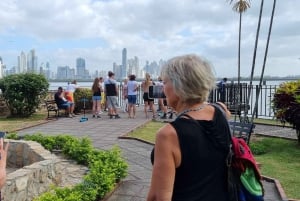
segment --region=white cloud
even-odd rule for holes
[[[110,0],[105,1],[75,0],[71,1],[61,0],[45,0],[41,1],[33,0],[20,1],[2,0],[0,4],[1,9],[0,16],[0,54],[8,68],[17,65],[17,57],[21,51],[27,52],[34,47],[40,63],[50,61],[53,71],[57,66],[68,65],[74,68],[76,57],[84,57],[88,67],[92,70],[104,68],[111,69],[113,62],[121,63],[121,52],[123,48],[127,48],[129,58],[138,56],[140,60],[140,66],[144,65],[146,60],[151,61],[170,58],[179,54],[194,53],[203,55],[213,63],[217,76],[235,76],[237,71],[238,23],[239,15],[233,11],[227,1],[211,0],[166,0],[162,1],[146,0]],[[297,9],[300,5],[300,1],[288,0],[277,2],[265,74],[281,76],[285,75],[300,74],[299,65],[300,28],[299,27],[300,15]],[[251,8],[243,15],[241,60],[242,64],[241,75],[246,76],[250,74],[255,37],[260,5],[260,1],[251,1]],[[265,1],[264,10],[257,57],[257,75],[262,62],[273,1]]]

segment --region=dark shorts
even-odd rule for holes
[[[127,99],[128,97],[128,103],[131,104],[136,104],[137,96],[135,95],[128,95]]]
[[[154,102],[154,99],[150,98],[149,99],[149,95],[146,91],[143,95],[143,98],[144,102],[149,102],[147,103],[151,102]]]

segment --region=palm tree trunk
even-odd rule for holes
[[[261,0],[260,12],[259,17],[257,28],[255,43],[254,51],[253,55],[252,66],[251,72],[250,81],[248,89],[248,94],[246,98],[246,105],[249,105],[251,92],[252,88],[252,81],[253,81],[255,65],[256,61],[256,57],[258,42],[259,35],[260,29],[261,21],[263,10],[264,0]],[[246,109],[246,112],[244,114],[244,120],[247,115],[248,111]],[[253,119],[251,119],[251,123],[253,123]]]
[[[267,41],[266,45],[264,58],[262,70],[260,78],[259,86],[258,91],[256,98],[254,110],[252,115],[252,119],[254,118],[258,105],[259,92],[261,88],[263,78],[264,74],[265,66],[267,58],[269,44],[271,33],[273,22],[274,15],[276,6],[276,0],[274,0],[273,3],[272,13],[271,15],[270,24],[269,28]]]
[[[242,18],[242,14],[240,11],[239,16],[240,14],[239,19],[239,34],[238,49],[238,88],[240,85],[240,65],[241,61],[240,63],[241,51],[241,28],[242,24],[241,26]]]

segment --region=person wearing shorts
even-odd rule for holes
[[[119,114],[117,113],[118,101],[118,89],[116,79],[115,81],[114,76],[115,75],[113,72],[109,71],[108,74],[109,78],[104,82],[105,86],[106,101],[108,106],[109,111],[109,115],[112,120],[113,115],[116,119],[120,118]]]
[[[154,84],[154,82],[152,81],[149,73],[146,73],[145,78],[145,79],[142,83],[143,96],[144,104],[144,111],[147,119],[148,117],[148,105],[151,111],[152,110],[153,115],[153,119],[155,119],[155,114],[154,103],[154,99],[150,98],[149,97],[149,86],[153,86]]]
[[[127,84],[128,96],[128,117],[131,118],[135,118],[136,110],[136,103],[137,97],[138,85],[136,81],[135,80],[136,76],[134,75],[130,75],[129,78],[129,80]]]
[[[94,80],[94,82],[92,87],[93,97],[92,95],[93,105],[92,109],[93,113],[93,116],[91,117],[95,118],[97,115],[97,118],[101,118],[100,114],[101,106],[101,93],[103,90],[100,84],[100,81],[98,77],[97,76]]]

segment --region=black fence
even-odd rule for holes
[[[210,94],[208,101],[211,102],[215,102],[225,99],[221,102],[224,102],[232,113],[241,116],[253,117],[251,116],[255,113],[254,118],[263,118],[272,119],[274,118],[274,114],[272,106],[272,102],[273,96],[278,86],[276,85],[263,85],[259,87],[259,85],[249,85],[245,83],[241,83],[240,85],[236,84],[226,84],[225,91],[222,95],[218,89],[213,90]],[[140,88],[137,94],[137,106],[144,106],[143,97],[143,93]],[[119,86],[118,100],[119,106],[122,107],[125,101],[122,98],[122,85]],[[53,96],[56,91],[51,91],[49,97]],[[157,104],[157,99],[155,99],[155,104]],[[257,107],[255,109],[255,103],[257,103]]]
[[[236,84],[226,84],[224,92],[219,90],[220,89],[216,89],[212,91],[209,97],[209,102],[214,102],[224,100],[221,102],[224,102],[232,113],[237,114],[242,116],[246,116],[250,117],[254,116],[254,118],[263,118],[274,119],[274,113],[272,103],[273,96],[278,86],[276,85],[249,85],[245,83],[241,83],[240,85]]]

